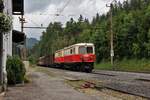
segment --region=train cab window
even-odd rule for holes
[[[93,47],[87,47],[87,53],[93,53]]]
[[[79,49],[79,54],[86,54],[87,52],[86,47],[82,46],[80,46]]]

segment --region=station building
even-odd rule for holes
[[[6,67],[6,63],[8,56],[12,56],[13,55],[13,48],[16,48],[17,48],[19,43],[23,42],[21,41],[24,41],[25,37],[24,33],[17,31],[13,30],[13,26],[12,26],[10,31],[6,33],[0,33],[0,86],[4,88],[6,85],[7,87],[7,76]],[[23,0],[2,0],[3,2],[4,9],[0,12],[2,13],[2,12],[12,17],[12,15],[19,15],[23,14]],[[16,14],[14,13],[17,12]],[[17,49],[14,49],[15,50]],[[14,51],[15,52],[17,51]]]

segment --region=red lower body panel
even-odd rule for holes
[[[95,55],[93,54],[89,54],[81,55],[83,54],[80,54],[76,55],[70,55],[62,57],[59,57],[55,58],[55,63],[73,63],[86,62],[95,62]]]
[[[64,63],[64,57],[59,57],[55,58],[55,61],[53,62],[58,63]]]

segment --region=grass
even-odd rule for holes
[[[114,62],[114,66],[112,67],[110,63],[111,62],[104,62],[104,61],[98,64],[95,64],[95,69],[104,70],[113,70],[122,71],[137,72],[143,72],[150,73],[150,60],[146,59],[136,60],[138,59],[131,59],[129,60],[125,59],[121,61],[116,61]]]

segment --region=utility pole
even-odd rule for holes
[[[114,41],[113,37],[114,39],[113,29],[112,22],[113,24],[112,19],[112,14],[113,4],[111,2],[110,6],[106,5],[106,7],[110,7],[110,44],[111,48],[110,52],[111,60],[111,64],[113,67],[114,63],[114,43],[113,43]]]
[[[24,32],[24,28],[25,18],[23,17],[23,13],[20,18],[19,16],[19,18],[21,25],[21,32],[23,33]]]
[[[24,60],[26,60],[26,52],[27,54],[26,47],[26,35],[24,38],[24,47],[21,52],[22,52],[22,57],[20,57]],[[20,18],[19,16],[19,18],[21,25],[21,32],[24,33],[24,23],[26,23],[25,19],[22,13]]]

